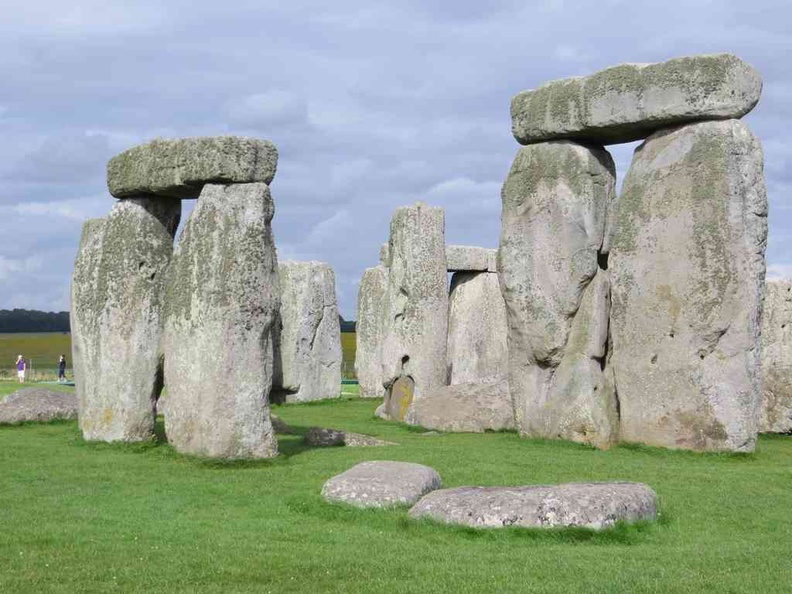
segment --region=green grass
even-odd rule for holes
[[[7,333],[0,335],[0,377],[10,377],[15,374],[16,367],[15,363],[18,355],[22,354],[29,363],[32,361],[34,375],[43,379],[55,379],[57,375],[57,366],[60,354],[66,354],[68,366],[67,373],[71,378],[71,339],[69,333]]]
[[[792,438],[762,437],[754,455],[704,455],[631,446],[604,452],[569,443],[521,440],[511,433],[427,436],[399,425],[372,418],[379,401],[347,399],[340,402],[277,406],[274,411],[301,433],[314,424],[371,434],[401,445],[382,448],[307,449],[297,436],[283,436],[278,460],[224,463],[180,456],[165,444],[90,444],[82,441],[74,423],[0,428],[0,547],[2,592],[564,592],[789,592],[792,584]],[[540,532],[523,530],[479,531],[407,521],[405,510],[371,511],[324,504],[319,494],[324,481],[358,462],[375,459],[407,460],[435,467],[447,486],[536,484],[592,480],[630,480],[646,482],[660,494],[661,520],[656,524],[622,527],[600,534],[584,530]]]
[[[350,379],[356,378],[354,367],[356,348],[356,333],[350,332],[341,332],[342,356],[342,371],[343,377]]]

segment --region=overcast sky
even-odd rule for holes
[[[731,51],[754,65],[765,78],[760,105],[745,119],[764,144],[770,208],[769,274],[792,275],[792,138],[788,124],[792,115],[792,4],[787,0],[651,2],[643,1],[418,1],[410,2],[179,0],[0,0],[0,308],[68,310],[69,280],[84,219],[105,215],[114,203],[105,186],[105,162],[117,152],[157,137],[236,134],[268,138],[278,145],[280,157],[272,191],[276,206],[274,226],[280,259],[325,259],[335,268],[342,316],[355,318],[357,283],[364,269],[377,263],[379,246],[387,237],[390,215],[396,207],[420,200],[445,207],[447,242],[497,247],[499,228],[500,188],[518,146],[510,134],[509,101],[514,94],[552,79],[585,74],[623,62],[655,62],[682,55]],[[634,145],[610,147],[622,178]]]

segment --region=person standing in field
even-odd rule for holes
[[[66,360],[65,355],[61,354],[58,364],[58,382],[66,382]]]
[[[18,379],[19,383],[24,383],[25,379],[26,366],[26,362],[22,355],[18,355],[17,361],[16,362]]]

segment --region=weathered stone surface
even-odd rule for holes
[[[379,260],[380,258],[380,264],[386,268],[390,266],[391,259],[390,254],[390,247],[388,242],[383,243],[380,249]]]
[[[360,507],[385,507],[397,505],[409,505],[417,501],[421,496],[441,486],[441,478],[435,470],[427,466],[406,462],[384,461],[371,461],[361,463],[327,481],[322,488],[322,497],[328,502],[340,502]]]
[[[76,395],[39,388],[25,388],[12,393],[0,402],[0,424],[12,424],[26,422],[46,422],[56,420],[69,420],[76,419],[79,414]]]
[[[315,427],[311,427],[306,434],[304,440],[307,445],[315,447],[343,446],[354,447],[368,447],[375,446],[396,445],[396,444],[375,438],[367,435],[341,431],[329,428]]]
[[[182,204],[176,199],[131,199],[117,202],[108,217],[101,222],[93,221],[86,223],[72,279],[71,331],[76,391],[79,404],[79,423],[85,439],[107,441],[135,441],[149,439],[153,432],[156,400],[162,388],[162,360],[161,339],[163,326],[164,288],[166,273],[173,251],[173,237],[179,222]]]
[[[175,250],[168,283],[165,340],[166,365],[165,372],[169,404],[165,422],[169,443],[180,452],[219,458],[263,458],[277,455],[277,444],[270,418],[269,403],[273,363],[272,334],[279,307],[279,292],[275,249],[270,223],[275,210],[266,184],[206,185],[186,224]]]
[[[229,136],[174,139],[158,139],[120,153],[109,161],[107,170],[108,186],[111,194],[117,198],[135,197],[151,195],[181,198],[197,198],[205,184],[221,184],[261,182],[269,184],[275,175],[278,156],[276,146],[267,140]]]
[[[559,438],[605,447],[615,440],[618,422],[616,402],[612,389],[607,389],[603,368],[608,332],[609,293],[607,272],[598,267],[598,260],[605,260],[603,247],[607,216],[614,191],[614,166],[609,154],[603,148],[585,147],[566,140],[526,146],[519,151],[503,188],[503,205],[499,276],[507,313],[510,388],[515,407],[516,422],[521,434],[532,437]]]
[[[293,429],[284,421],[280,417],[271,414],[270,417],[273,428],[276,434],[290,435],[295,433]]]
[[[456,272],[452,278],[449,301],[447,354],[448,384],[504,379],[508,375],[508,363],[506,308],[501,293],[497,274],[485,272]]]
[[[792,433],[792,280],[787,279],[782,281],[769,281],[766,286],[761,335],[762,401],[761,432]]]
[[[498,270],[493,267],[497,250],[487,248],[472,246],[449,245],[446,248],[447,271],[452,272],[474,272],[478,271],[483,272],[485,271],[494,272]]]
[[[340,326],[333,270],[327,263],[313,261],[301,262],[293,261],[280,262],[278,272],[281,295],[279,318],[280,331],[275,340],[275,368],[273,384],[273,400],[289,402],[301,402],[340,397],[342,352]]]
[[[443,209],[419,203],[397,209],[391,221],[390,242],[391,265],[389,269],[386,316],[382,349],[382,382],[386,387],[386,401],[392,401],[394,385],[406,389],[406,382],[396,382],[403,377],[414,381],[414,390],[402,390],[404,397],[398,405],[394,403],[386,407],[390,415],[398,408],[398,420],[402,419],[412,399],[419,399],[425,391],[446,384],[446,350],[448,303],[447,274],[445,255],[445,228]]]
[[[560,527],[584,527],[599,530],[613,526],[617,521],[630,522],[653,520],[657,517],[656,494],[652,489],[642,483],[572,483],[549,486],[493,487],[462,487],[435,491],[423,497],[408,513],[412,519],[427,518],[444,523],[457,524],[478,528],[523,527],[553,528]]]
[[[679,58],[656,64],[625,64],[605,69],[590,76],[557,80],[545,84],[534,90],[521,92],[513,98],[511,108],[513,135],[522,144],[565,138],[605,144],[634,141],[648,136],[658,129],[697,120],[739,118],[753,109],[760,97],[763,82],[758,72],[745,62],[731,54],[715,54]]]
[[[764,288],[767,202],[762,170],[762,152],[759,143],[742,122],[704,122],[658,132],[637,148],[617,208],[609,269],[612,280],[612,363],[619,402],[622,440],[668,447],[707,450],[752,451],[755,445],[760,409],[759,321]]]
[[[388,285],[388,269],[381,265],[366,269],[359,285],[357,311],[355,368],[359,384],[359,396],[365,398],[384,397],[385,391],[382,381],[381,350],[386,313],[386,296]]]
[[[504,379],[496,381],[465,383],[435,388],[415,403],[405,419],[408,423],[421,426],[431,430],[437,430],[447,432],[466,432],[481,433],[487,431],[511,430],[515,428],[514,409],[509,391],[508,382]]]

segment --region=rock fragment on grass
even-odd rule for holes
[[[55,420],[72,420],[77,418],[78,410],[76,395],[36,387],[34,388],[23,388],[11,394],[0,402],[0,424],[13,424],[27,422],[47,422]]]
[[[341,431],[329,428],[313,427],[306,433],[304,440],[307,445],[315,447],[347,446],[350,447],[361,447],[395,445],[395,443],[382,440],[367,435]]]
[[[371,461],[361,463],[327,481],[322,488],[322,497],[329,502],[340,502],[359,507],[386,507],[398,505],[409,505],[415,502],[423,495],[440,487],[442,482],[438,472],[427,466],[406,462],[384,461]]]

